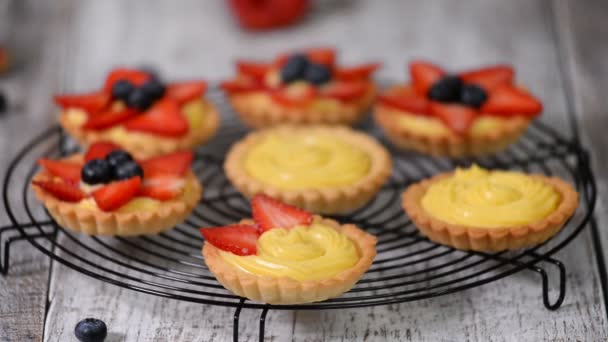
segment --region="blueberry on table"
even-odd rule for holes
[[[457,76],[447,76],[434,83],[431,87],[428,92],[429,99],[441,102],[456,102],[460,100],[461,96],[461,92],[463,85],[462,80]]]
[[[164,84],[162,84],[159,80],[155,78],[151,78],[141,85],[141,89],[150,97],[155,100],[163,97],[165,93],[166,88]]]
[[[310,63],[306,70],[305,75],[305,80],[315,85],[321,85],[330,81],[331,79],[331,71],[326,66],[319,64],[314,63]]]
[[[133,161],[133,157],[127,152],[123,150],[114,150],[107,155],[105,159],[109,165],[113,168],[117,167],[117,166],[129,161]]]
[[[127,80],[123,80],[121,79],[114,83],[112,87],[112,96],[114,99],[123,100],[121,101],[127,102],[128,98],[131,93],[135,88],[133,84]]]
[[[100,159],[94,159],[87,162],[84,166],[81,171],[81,177],[82,181],[89,185],[93,185],[103,183],[107,183],[112,180],[113,176],[112,168],[106,160]]]
[[[133,161],[128,161],[118,165],[114,169],[114,180],[123,180],[138,176],[143,178],[143,170],[140,165]]]
[[[147,110],[152,104],[154,100],[153,98],[140,87],[133,90],[130,94],[127,100],[127,106],[138,110],[143,111]]]
[[[485,90],[479,86],[472,84],[468,84],[463,87],[460,101],[464,104],[472,107],[479,108],[487,99],[487,94]]]
[[[280,71],[281,81],[284,83],[288,83],[299,80],[303,79],[305,75],[305,72],[309,64],[308,58],[302,54],[294,54],[289,58]]]
[[[79,341],[84,342],[103,342],[107,335],[107,328],[106,324],[102,321],[98,319],[92,318],[87,318],[80,321],[76,326],[74,331],[75,335]]]

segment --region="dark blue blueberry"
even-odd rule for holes
[[[149,96],[155,100],[163,97],[165,93],[166,88],[164,84],[162,84],[159,80],[155,78],[151,78],[141,85],[141,89]]]
[[[148,94],[140,87],[134,89],[130,94],[127,100],[127,105],[132,108],[136,109],[140,111],[144,111],[148,109],[152,104],[155,99]]]
[[[446,76],[435,83],[431,87],[428,92],[428,97],[432,100],[443,102],[456,102],[460,100],[461,96],[461,92],[463,84],[462,80],[457,76]]]
[[[133,84],[130,81],[126,80],[117,80],[119,81],[115,82],[112,88],[112,97],[115,99],[121,100],[125,102],[127,102],[128,98],[131,93],[135,88]]]
[[[462,89],[461,97],[460,101],[465,105],[473,107],[478,108],[487,100],[487,94],[485,90],[479,86],[472,84],[468,84],[470,85],[465,85]]]
[[[103,342],[107,335],[107,328],[106,324],[102,321],[98,319],[92,318],[87,318],[80,321],[76,326],[74,331],[75,335],[79,341],[84,342]]]
[[[117,167],[117,166],[129,161],[133,161],[133,157],[127,152],[123,150],[114,150],[107,155],[105,159],[109,165],[113,168]]]
[[[282,68],[280,72],[281,80],[284,83],[288,83],[299,80],[303,79],[305,75],[305,72],[309,64],[308,58],[302,54],[295,54],[289,57],[289,58]]]
[[[114,167],[114,180],[123,180],[131,178],[137,176],[143,177],[143,170],[139,164],[134,161],[127,161]]]
[[[113,177],[113,173],[112,168],[106,160],[100,159],[94,159],[87,162],[84,166],[81,171],[81,180],[87,184],[92,185],[110,182]]]
[[[312,63],[310,63],[307,68],[305,74],[305,80],[315,85],[321,85],[330,81],[331,79],[331,73],[330,69],[323,65]]]

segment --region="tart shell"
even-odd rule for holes
[[[571,185],[557,177],[549,177],[537,174],[528,175],[551,186],[561,195],[561,201],[555,211],[542,220],[524,225],[500,228],[487,228],[473,227],[448,223],[435,218],[424,210],[421,201],[427,190],[432,184],[453,175],[450,173],[443,173],[412,185],[403,193],[402,206],[420,232],[431,240],[435,242],[463,250],[488,251],[494,251],[513,250],[537,245],[544,242],[559,232],[574,213],[578,206],[578,194]]]
[[[356,245],[360,254],[360,259],[354,266],[328,279],[320,280],[298,281],[288,277],[282,277],[260,276],[238,269],[224,261],[217,248],[205,241],[202,252],[206,263],[210,270],[224,287],[236,294],[254,301],[272,304],[296,304],[316,302],[321,301],[338,296],[350,290],[370,267],[376,255],[375,245],[377,241],[376,237],[362,230],[351,224],[340,225],[335,221],[315,216],[315,219],[326,225],[330,226],[348,236]]]
[[[191,170],[185,176],[185,181],[191,188],[176,199],[161,202],[157,209],[149,211],[122,213],[118,212],[107,212],[80,207],[77,203],[61,201],[43,189],[35,185],[33,187],[36,196],[42,203],[50,214],[59,225],[70,230],[91,235],[104,235],[129,236],[159,233],[170,229],[182,222],[187,218],[202,196],[203,187]],[[43,171],[34,176],[33,180],[45,180],[53,177],[49,174]],[[66,160],[77,161],[82,159],[81,155],[66,158]]]
[[[389,177],[392,170],[392,162],[389,154],[386,149],[369,136],[346,127],[318,125],[305,127],[289,125],[283,125],[277,127],[253,132],[234,145],[228,153],[224,166],[227,177],[239,191],[249,198],[258,193],[262,193],[286,203],[296,206],[315,213],[332,214],[349,212],[364,205],[374,196]],[[309,188],[293,190],[282,189],[263,182],[249,175],[243,165],[243,161],[250,148],[254,146],[267,134],[278,132],[288,134],[295,134],[301,130],[307,130],[311,132],[324,132],[340,138],[359,147],[368,153],[370,159],[370,169],[367,175],[350,186],[333,187]]]
[[[170,153],[182,150],[192,150],[198,145],[207,141],[214,135],[218,128],[220,123],[220,117],[216,108],[210,102],[205,102],[205,116],[202,127],[195,131],[190,131],[185,136],[176,138],[157,135],[141,132],[129,131],[129,139],[121,140],[117,140],[109,133],[110,129],[104,130],[83,130],[80,124],[76,124],[68,119],[68,114],[64,111],[60,113],[59,120],[60,124],[66,132],[76,140],[81,146],[85,147],[97,141],[108,141],[116,143],[126,150],[139,158],[146,158]]]

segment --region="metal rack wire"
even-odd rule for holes
[[[3,184],[3,203],[13,225],[0,228],[1,255],[0,273],[6,274],[9,266],[11,243],[25,239],[52,259],[91,277],[128,289],[173,299],[235,308],[232,337],[237,341],[240,312],[243,308],[260,310],[259,340],[264,340],[266,315],[271,310],[318,310],[363,307],[407,302],[449,294],[486,284],[524,270],[539,274],[543,305],[553,311],[561,306],[565,295],[566,270],[563,264],[552,256],[576,237],[590,220],[596,199],[595,181],[590,170],[588,155],[577,143],[566,139],[545,124],[537,123],[509,150],[496,156],[462,160],[437,159],[397,150],[381,139],[390,149],[394,162],[393,174],[376,198],[364,207],[346,216],[336,216],[337,221],[354,223],[378,236],[378,255],[372,267],[352,290],[340,297],[317,303],[297,305],[270,305],[252,302],[234,295],[220,285],[206,267],[200,251],[203,241],[196,228],[203,226],[223,225],[250,216],[247,201],[230,184],[222,170],[223,156],[230,145],[247,132],[230,114],[226,101],[215,89],[210,95],[226,115],[221,129],[214,141],[197,151],[193,168],[205,187],[204,197],[187,220],[170,231],[156,235],[132,238],[84,236],[59,227],[33,197],[29,184],[37,169],[35,160],[43,156],[57,157],[76,151],[59,127],[53,127],[32,140],[15,158],[9,166]],[[575,185],[580,194],[580,205],[575,215],[559,234],[544,244],[523,251],[492,253],[466,252],[436,244],[421,236],[400,207],[400,195],[408,185],[422,178],[474,162],[489,168],[507,168],[560,176]],[[558,274],[557,298],[549,299],[549,269]],[[368,122],[360,127],[373,135],[380,136]]]

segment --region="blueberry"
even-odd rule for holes
[[[150,107],[153,103],[154,99],[140,87],[133,90],[130,94],[127,100],[127,105],[132,108],[142,111],[144,111]]]
[[[110,167],[115,168],[120,165],[121,165],[126,162],[133,161],[133,157],[127,152],[123,150],[114,150],[107,155],[105,159],[110,166]]]
[[[115,82],[112,88],[112,97],[115,99],[121,100],[126,102],[128,100],[129,96],[131,93],[135,88],[133,84],[130,81],[126,80],[117,80],[119,81]]]
[[[114,168],[114,180],[123,180],[131,178],[137,176],[143,177],[143,170],[140,165],[133,161],[127,161],[121,164],[120,164]]]
[[[443,102],[455,102],[460,100],[463,83],[461,79],[457,76],[447,76],[434,83],[431,87],[428,92],[428,97],[432,100]]]
[[[311,83],[316,85],[320,85],[330,81],[331,77],[331,71],[326,66],[314,63],[310,63],[306,69],[305,76],[305,80]]]
[[[106,160],[100,159],[94,159],[87,162],[84,166],[81,171],[81,177],[82,181],[88,184],[93,185],[102,183],[106,183],[111,181],[113,176],[112,168]]]
[[[460,100],[465,105],[478,108],[487,100],[487,94],[485,90],[479,86],[472,84],[468,84],[463,87]]]
[[[141,89],[150,97],[154,99],[154,100],[162,98],[165,93],[166,88],[164,84],[162,84],[159,80],[155,78],[151,78],[141,85]]]
[[[295,54],[290,57],[282,68],[280,72],[281,79],[283,83],[288,83],[299,80],[303,79],[307,68],[309,64],[308,58],[302,54]]]
[[[107,328],[106,324],[102,321],[98,319],[92,318],[87,318],[80,321],[76,326],[74,331],[75,335],[79,341],[84,342],[103,342],[107,335]]]

